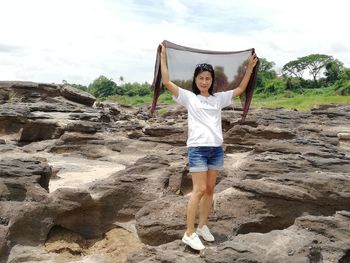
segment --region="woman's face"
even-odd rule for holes
[[[201,93],[208,93],[209,88],[211,87],[212,81],[212,77],[209,71],[203,71],[196,76],[195,81],[196,84]]]

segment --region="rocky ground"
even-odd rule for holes
[[[107,103],[95,103],[95,97],[65,85],[24,82],[0,82],[0,262],[256,262],[338,262],[343,263],[350,262],[350,105],[321,105],[308,112],[282,109],[251,109],[245,124],[239,124],[240,112],[227,109],[222,113],[225,141],[225,168],[218,180],[209,225],[217,240],[200,253],[187,248],[179,241],[185,230],[185,209],[191,190],[191,182],[186,165],[186,112],[178,106],[158,105],[163,109],[152,116],[146,107],[135,108]]]

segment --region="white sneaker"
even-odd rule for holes
[[[205,246],[204,246],[196,233],[193,233],[189,236],[185,233],[182,239],[182,242],[191,247],[192,249],[197,250],[201,250],[205,248]]]
[[[202,228],[197,227],[196,233],[200,236],[206,241],[211,242],[215,241],[215,239],[213,235],[211,233],[208,227],[206,226],[208,225],[203,225]]]

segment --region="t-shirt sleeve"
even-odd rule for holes
[[[188,104],[189,106],[189,102],[192,96],[195,96],[195,94],[190,91],[184,89],[179,87],[179,93],[177,97],[176,96],[172,96],[173,100],[179,104],[183,106],[187,107]]]
[[[215,94],[215,95],[219,97],[219,101],[221,108],[224,108],[232,104],[233,103],[232,98],[233,100],[233,90],[228,90],[230,91],[219,92]]]

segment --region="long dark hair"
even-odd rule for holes
[[[211,74],[212,78],[212,82],[208,92],[211,95],[213,95],[214,85],[215,77],[215,73],[213,68],[212,65],[205,63],[201,63],[203,64],[197,64],[195,69],[192,84],[192,90],[196,95],[200,94],[200,91],[197,86],[195,80],[198,74],[203,73],[201,72],[207,71]]]

